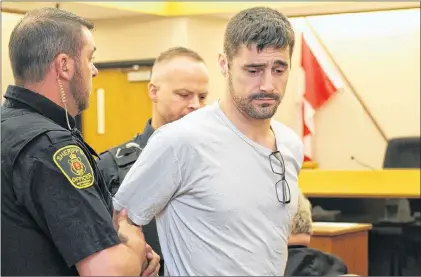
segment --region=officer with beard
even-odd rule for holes
[[[96,48],[92,35],[93,24],[75,15],[58,9],[45,8],[29,11],[17,25],[11,34],[9,46],[10,59],[16,84],[8,87],[1,113],[1,180],[2,202],[1,217],[2,235],[1,275],[26,275],[139,276],[145,268],[144,264],[149,260],[149,265],[143,273],[147,275],[156,274],[159,269],[159,258],[146,244],[141,229],[130,224],[125,213],[112,221],[113,208],[110,195],[94,159],[95,153],[84,140],[75,126],[74,117],[88,107],[92,78],[99,73],[92,62]]]

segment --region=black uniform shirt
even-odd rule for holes
[[[122,147],[130,142],[135,142],[142,149],[146,146],[147,142],[154,131],[151,125],[151,119],[149,119],[144,129],[143,133],[136,136],[134,140],[123,143],[123,144],[108,150],[100,154],[99,158],[97,161],[100,169],[103,175],[108,188],[110,192],[114,195],[117,191],[123,180],[120,180],[119,168],[112,153],[112,150]],[[130,168],[134,163],[138,155],[135,155],[133,161],[127,165]]]
[[[94,151],[84,142],[76,128],[71,133],[67,127],[65,110],[43,96],[19,87],[9,86],[5,96],[6,100],[2,108],[2,165],[1,172],[2,216],[1,220],[2,230],[1,259],[2,275],[78,275],[75,264],[90,255],[121,243],[112,225],[112,204],[110,195],[93,157]],[[24,119],[14,126],[6,127],[5,119],[29,113],[33,118],[41,114],[40,126],[44,126],[60,125],[59,130],[46,131],[32,140],[28,139],[31,127]],[[8,162],[14,146],[20,144],[13,140],[21,141],[25,140],[29,141],[12,162]],[[74,128],[74,119],[69,115],[70,125]],[[14,139],[3,132],[13,133]]]

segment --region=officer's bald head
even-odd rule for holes
[[[192,50],[184,47],[173,47],[161,53],[155,61],[154,65],[152,69],[151,80],[152,83],[157,83],[166,79],[172,72],[177,71],[182,71],[186,69],[193,62],[199,64],[207,71],[205,63],[203,59],[199,54]]]
[[[149,91],[149,95],[153,103],[153,115],[152,122],[160,122],[152,126],[155,128],[178,119],[191,112],[203,106],[208,94],[208,89],[209,79],[207,67],[201,56],[192,50],[182,47],[176,47],[163,52],[156,60],[152,69],[151,80],[148,87]]]

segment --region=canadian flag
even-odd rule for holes
[[[312,138],[315,133],[314,116],[316,111],[332,97],[343,85],[340,77],[335,74],[335,71],[329,63],[327,57],[322,48],[318,43],[315,37],[311,35],[311,33],[303,31],[302,36],[301,63],[301,75],[302,73],[301,83],[303,96],[301,105],[304,151],[304,161],[310,161],[313,159],[312,146]]]

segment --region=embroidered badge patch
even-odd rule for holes
[[[74,145],[70,145],[61,148],[54,153],[53,158],[54,161],[57,166],[75,188],[80,189],[84,189],[89,187],[93,185],[94,181],[94,177],[92,168],[85,154],[82,149],[78,146]]]

